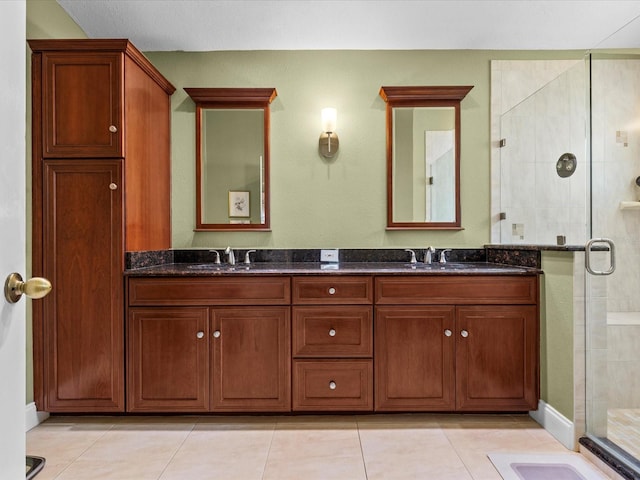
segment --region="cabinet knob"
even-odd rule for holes
[[[337,385],[335,381],[330,381],[329,383],[329,387],[331,390],[335,390],[337,387]]]
[[[111,125],[110,127],[109,125],[109,131],[112,133],[116,133],[117,131],[117,127],[115,125]]]
[[[334,287],[330,287],[328,290],[328,292],[330,295],[334,295],[336,293],[336,289]]]
[[[202,339],[204,336],[204,332],[202,331],[197,332],[197,335],[196,335],[198,339]]]
[[[116,190],[118,187],[116,183],[110,183],[109,185],[109,189],[112,190]]]
[[[219,338],[221,336],[221,332],[218,330],[217,330],[213,332],[213,337],[215,338]]]
[[[460,333],[462,337],[467,338],[469,336],[469,332],[466,330],[462,330],[461,333]]]
[[[446,329],[444,332],[445,336],[447,337],[451,337],[452,335],[452,331],[450,329]]]
[[[332,328],[329,331],[329,336],[334,337],[336,334],[336,330]]]

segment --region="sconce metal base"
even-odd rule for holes
[[[331,133],[324,132],[320,134],[319,143],[319,151],[322,156],[326,158],[333,158],[338,151],[339,147],[339,140],[337,134],[333,132]]]

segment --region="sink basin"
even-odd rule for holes
[[[191,264],[187,266],[188,269],[193,270],[201,270],[218,271],[225,270],[227,269],[225,265],[216,264],[210,263],[206,264]]]

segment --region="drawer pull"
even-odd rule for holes
[[[221,336],[221,332],[219,330],[215,330],[217,331],[214,331],[213,336],[215,338],[219,338]]]
[[[196,335],[198,339],[200,339],[204,338],[204,332],[202,331],[197,332],[197,335]]]
[[[116,190],[118,188],[117,184],[112,182],[112,183],[109,184],[109,189],[112,190]]]
[[[446,329],[444,332],[445,336],[447,337],[451,337],[452,335],[452,331],[450,329]]]
[[[460,333],[463,338],[467,338],[469,336],[469,332],[466,330],[462,330],[461,333]]]
[[[117,131],[117,127],[114,125],[112,125],[109,127],[109,131],[112,133],[116,133]]]
[[[335,390],[337,387],[337,385],[335,381],[330,381],[329,383],[329,387],[331,390]]]
[[[332,328],[332,329],[329,330],[329,336],[334,337],[336,334],[336,330]]]
[[[334,295],[336,293],[336,289],[334,287],[330,287],[328,290],[328,292],[330,295]]]

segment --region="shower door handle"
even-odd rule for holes
[[[616,266],[615,261],[615,246],[613,241],[609,239],[605,238],[595,238],[588,241],[585,247],[585,267],[588,272],[593,275],[608,275],[612,274],[615,270]],[[592,246],[597,243],[603,243],[607,245],[609,249],[610,255],[610,266],[608,270],[593,270],[591,267],[591,260],[590,258]]]

